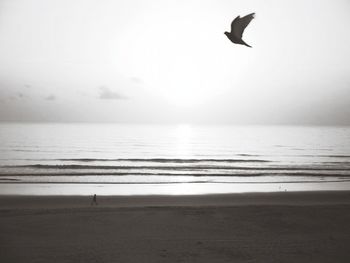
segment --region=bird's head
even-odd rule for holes
[[[227,31],[223,33],[226,35],[226,37],[229,33]]]

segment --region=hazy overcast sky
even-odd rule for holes
[[[344,0],[251,0],[146,0],[105,1],[91,0],[0,0],[0,121],[66,121],[168,123],[272,124],[350,124],[350,0]],[[252,48],[232,44],[223,33],[230,30],[231,21],[238,15],[243,16],[255,11],[256,17],[247,28],[243,38]]]

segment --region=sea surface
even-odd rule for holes
[[[2,123],[0,127],[0,194],[47,195],[67,195],[78,194],[87,195],[95,193],[111,195],[164,194],[195,194],[284,191],[346,190],[350,190],[350,127],[306,127],[284,126],[209,126],[179,125],[138,125],[116,124],[36,124]]]

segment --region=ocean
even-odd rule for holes
[[[350,127],[315,127],[277,126],[219,126],[181,125],[145,125],[113,124],[1,123],[0,128],[0,195],[20,194],[25,195],[87,195],[95,193],[109,195],[170,194],[198,194],[283,191],[350,190]]]

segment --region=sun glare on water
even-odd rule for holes
[[[175,141],[176,155],[181,158],[187,158],[191,157],[192,153],[192,147],[190,142],[193,134],[193,131],[191,126],[187,124],[181,124],[176,127],[175,134]]]

